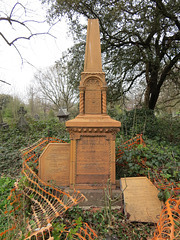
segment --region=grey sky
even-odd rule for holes
[[[3,93],[17,95],[24,99],[26,95],[26,90],[30,82],[33,78],[34,73],[38,68],[42,68],[55,64],[53,63],[61,57],[62,52],[72,45],[72,40],[71,36],[67,34],[68,29],[64,19],[58,23],[51,29],[50,33],[57,38],[46,35],[36,36],[28,40],[19,40],[16,45],[21,53],[24,60],[23,66],[22,64],[22,60],[16,50],[13,46],[8,46],[5,42],[0,35],[0,79],[9,82],[11,86],[1,83],[0,84],[0,94]],[[36,19],[40,21],[44,20],[46,15],[45,9],[43,10],[39,0],[20,0],[20,2],[28,8],[27,19]],[[26,29],[15,24],[12,27],[10,24],[0,20],[0,32],[4,33],[10,42],[12,37],[23,36],[28,36],[28,33]],[[6,0],[1,0],[0,6],[1,10],[1,17],[4,13],[8,13],[12,7],[17,1],[15,0],[8,1]],[[49,25],[46,23],[37,24],[39,23],[30,23],[30,27],[32,28],[34,32],[45,32],[49,29]],[[24,13],[20,7],[14,12],[14,17],[19,16],[23,19],[25,19]]]

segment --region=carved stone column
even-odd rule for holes
[[[106,93],[107,87],[103,87],[102,90],[102,113],[105,114],[107,113],[106,100]]]
[[[84,97],[84,88],[83,87],[79,87],[80,93],[80,99],[79,108],[79,112],[80,114],[84,114],[84,100],[85,102]]]

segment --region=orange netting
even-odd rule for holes
[[[129,140],[120,145],[118,148],[117,158],[120,158],[124,153],[123,149],[131,150],[134,147],[140,144],[144,146],[146,146],[146,145],[142,137],[142,134],[139,134],[137,135],[133,138],[132,138]]]
[[[67,227],[68,226],[64,227],[64,228],[61,232],[58,237],[60,238],[58,239],[71,239],[71,229],[75,230],[73,234],[73,239],[85,240],[88,239],[97,239],[98,237],[95,232],[91,229],[87,223],[82,223],[82,225],[76,230],[77,225],[78,224],[74,223],[73,224]]]
[[[49,224],[45,227],[42,227],[42,228],[34,232],[30,235],[28,237],[27,236],[25,240],[29,240],[33,239],[36,240],[34,239],[38,240],[42,239],[53,240],[54,238],[52,236],[52,226],[53,225]]]
[[[139,145],[142,145],[144,148],[146,145],[142,137],[142,134],[139,134],[137,135],[133,138],[125,142],[118,147],[116,157],[116,165],[121,166],[119,167],[123,167],[126,166],[127,162],[125,161],[122,162],[121,160],[125,152],[123,151],[127,150],[129,151],[134,148],[135,148]],[[146,158],[142,158],[140,163],[136,161],[138,165],[139,165],[144,168],[146,167],[145,162],[146,164]]]
[[[179,183],[177,182],[169,182],[167,178],[163,177],[162,176],[161,171],[157,172],[156,172],[152,170],[151,171],[151,175],[152,175],[151,177],[149,173],[149,176],[148,176],[151,181],[156,187],[157,188],[162,190],[166,190],[168,189],[171,193],[171,197],[180,195],[180,187],[178,187]]]
[[[86,199],[79,191],[74,191],[72,195],[45,183],[37,176],[38,168],[38,160],[40,155],[48,143],[56,142],[65,142],[61,140],[56,138],[46,138],[40,140],[35,144],[27,148],[22,150],[23,166],[22,173],[24,177],[24,183],[17,182],[15,188],[11,190],[9,198],[11,201],[10,205],[14,207],[13,210],[4,212],[7,213],[5,214],[14,212],[16,220],[16,215],[18,215],[18,211],[17,211],[20,207],[20,198],[23,194],[30,200],[31,204],[31,216],[27,222],[27,235],[25,239],[47,239],[49,240],[54,238],[51,235],[52,223],[57,217],[62,215],[66,211],[73,206]],[[84,231],[88,238],[89,239],[95,239],[89,235],[96,236],[94,232],[91,228],[87,227]],[[0,236],[5,238],[7,233],[16,229],[16,222],[14,225],[0,234]],[[81,234],[81,231],[77,234]]]
[[[175,199],[169,198],[166,202],[164,207],[162,211],[161,210],[160,218],[157,224],[157,228],[155,231],[154,236],[152,240],[171,239],[169,240],[180,239],[180,199]]]

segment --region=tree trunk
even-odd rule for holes
[[[153,94],[152,92],[149,99],[149,103],[148,107],[150,110],[154,110],[159,96],[160,91],[156,89],[157,90],[153,91]]]
[[[150,62],[146,63],[146,81],[147,85],[145,93],[145,107],[151,110],[154,110],[159,96],[160,91],[160,87],[158,87],[158,78],[159,66],[160,66],[159,62]]]
[[[144,103],[146,108],[149,108],[149,104],[150,92],[150,86],[148,86],[146,87],[145,96]]]

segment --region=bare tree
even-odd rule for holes
[[[36,17],[34,15],[32,18],[32,12],[28,7],[28,6],[23,4],[22,2],[18,1],[11,7],[12,2],[8,1],[1,1],[0,6],[0,22],[2,25],[0,33],[0,39],[4,41],[7,45],[12,46],[14,47],[20,56],[23,63],[23,58],[17,44],[20,40],[29,40],[33,37],[37,36],[38,35],[51,35],[50,32],[51,26],[47,31],[43,32],[37,32],[34,27],[34,24],[41,24],[45,22],[46,21],[41,21],[37,19],[31,19]],[[0,80],[3,82],[5,81]]]
[[[50,102],[55,105],[56,110],[64,107],[69,111],[70,109],[74,104],[76,97],[74,89],[70,83],[70,81],[68,77],[68,70],[66,62],[64,62],[64,59],[59,60],[55,65],[44,70],[40,70],[34,75],[35,79],[39,85],[39,90],[41,93],[43,98],[45,98]]]

